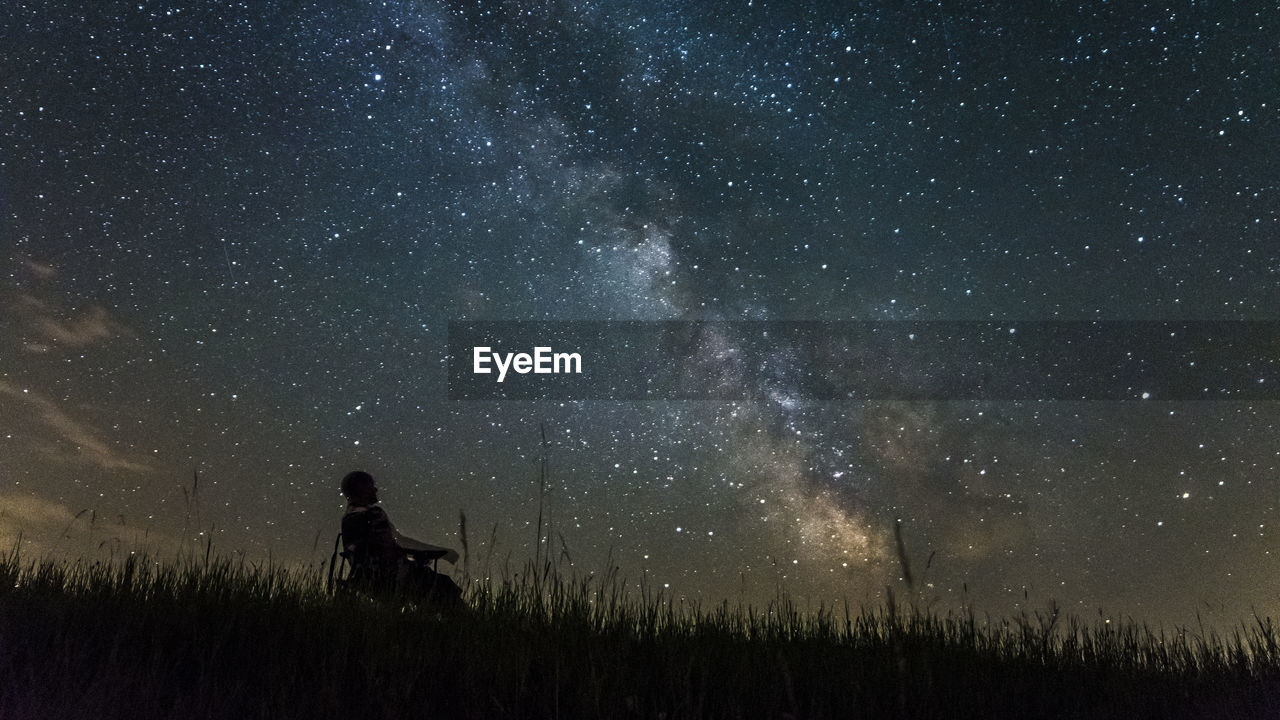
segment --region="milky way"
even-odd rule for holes
[[[689,599],[765,601],[781,589],[809,603],[879,602],[888,587],[940,608],[972,605],[1003,613],[1056,602],[1080,614],[1223,622],[1277,609],[1280,409],[1274,401],[836,400],[802,392],[805,357],[783,345],[747,377],[725,363],[722,383],[751,383],[738,401],[457,401],[446,393],[446,324],[462,320],[957,321],[1280,320],[1280,168],[1276,163],[1280,77],[1274,34],[1280,11],[1211,4],[858,3],[841,10],[772,3],[399,3],[11,3],[1,12],[0,142],[0,541],[68,558],[197,546],[208,540],[229,555],[317,563],[326,557],[342,508],[337,479],[357,466],[377,475],[388,512],[405,533],[456,546],[459,510],[467,512],[473,576],[535,554],[539,459],[547,457],[552,553],[583,573],[607,567]],[[700,362],[722,362],[750,345],[741,325],[720,324]]]

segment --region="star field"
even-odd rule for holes
[[[1073,611],[1186,623],[1198,610],[1215,622],[1277,611],[1280,408],[1275,402],[837,402],[761,385],[742,402],[459,402],[446,396],[446,324],[452,320],[1280,320],[1280,178],[1274,148],[1280,124],[1277,7],[1198,3],[856,3],[843,10],[798,3],[454,3],[407,0],[353,4],[298,1],[258,3],[9,3],[0,13],[0,243],[0,542],[69,557],[212,542],[227,553],[292,562],[325,560],[342,509],[337,480],[356,467],[375,474],[389,515],[406,534],[457,547],[458,510],[467,512],[473,573],[534,555],[540,457],[548,457],[552,552],[583,573],[607,567],[688,598],[768,600],[781,587],[810,602],[879,602],[887,586],[907,590],[894,535],[900,526],[918,597],[941,608],[971,604],[1000,613],[1054,601]],[[775,358],[783,381],[803,370],[785,353]],[[729,332],[717,340],[731,353],[745,341]]]

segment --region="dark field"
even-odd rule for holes
[[[1144,626],[1083,623],[1050,610],[1009,620],[920,613],[901,604],[869,612],[840,607],[805,614],[782,599],[769,607],[690,607],[644,591],[627,594],[617,577],[558,578],[548,566],[488,586],[470,584],[468,611],[444,614],[425,607],[326,592],[322,573],[290,572],[221,561],[162,564],[135,557],[121,564],[27,564],[14,555],[0,562],[0,718],[580,718],[775,718],[1280,717],[1280,652],[1270,619],[1255,620],[1224,637],[1187,630],[1158,633]]]

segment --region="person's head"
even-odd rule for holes
[[[348,503],[352,505],[366,505],[378,502],[376,485],[373,478],[369,473],[357,470],[349,473],[343,478],[341,487],[342,493],[348,499]]]

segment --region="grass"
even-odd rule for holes
[[[22,563],[15,552],[0,561],[0,718],[420,718],[425,717],[562,718],[952,718],[1103,717],[1220,718],[1280,716],[1280,653],[1271,620],[1262,618],[1225,636],[1181,631],[1163,634],[1140,625],[1088,624],[1048,610],[1007,620],[984,621],[967,614],[934,615],[893,603],[878,609],[825,608],[807,615],[782,598],[767,607],[686,605],[647,591],[630,593],[614,574],[595,578],[558,577],[547,562],[500,582],[467,587],[470,610],[450,615],[414,605],[325,592],[322,574],[209,559],[163,564],[136,556],[119,563]]]

